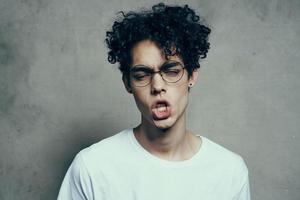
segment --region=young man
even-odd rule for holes
[[[125,130],[113,136],[103,140],[81,151],[75,158],[66,175],[61,187],[58,199],[63,200],[72,199],[105,200],[184,200],[250,200],[248,170],[242,158],[238,155],[202,136],[193,133],[186,128],[186,110],[188,103],[189,91],[197,81],[199,64],[199,58],[204,58],[209,48],[208,37],[210,29],[201,23],[194,11],[187,6],[182,7],[159,4],[152,7],[152,10],[137,13],[131,12],[123,15],[122,19],[114,23],[112,30],[108,32],[106,41],[110,50],[108,59],[112,63],[119,62],[126,90],[133,95],[137,106],[141,114],[141,122],[137,127]]]

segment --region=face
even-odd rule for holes
[[[151,125],[161,129],[166,129],[172,127],[177,123],[184,122],[186,109],[188,102],[188,90],[189,84],[195,84],[198,74],[199,73],[195,70],[189,78],[186,70],[184,68],[184,74],[180,80],[174,83],[169,83],[164,81],[159,73],[155,73],[152,78],[152,80],[148,85],[141,87],[134,85],[132,77],[129,79],[123,78],[124,83],[128,91],[133,94],[137,106],[142,115],[142,125]],[[132,67],[145,66],[154,71],[159,71],[166,61],[170,60],[179,62],[183,65],[182,60],[177,55],[171,56],[166,60],[162,50],[158,48],[156,44],[149,40],[145,40],[136,44],[132,50]]]

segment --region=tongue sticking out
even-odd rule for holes
[[[167,119],[170,115],[170,111],[169,107],[165,104],[157,104],[155,108],[152,109],[152,114],[154,119],[156,120],[160,120]]]

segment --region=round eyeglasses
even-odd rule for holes
[[[130,70],[130,77],[131,81],[134,85],[138,87],[142,87],[146,86],[151,82],[153,77],[155,73],[159,73],[164,81],[168,83],[175,83],[179,81],[183,76],[184,72],[184,67],[180,62],[171,60],[167,60],[161,67],[159,71],[155,71],[149,67],[148,67],[144,65],[137,65],[133,66]]]

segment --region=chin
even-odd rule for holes
[[[173,120],[170,118],[166,118],[168,119],[160,120],[154,120],[153,122],[156,127],[160,129],[167,129],[171,128],[174,124]]]

